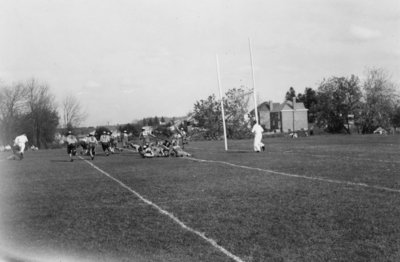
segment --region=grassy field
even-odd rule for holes
[[[193,154],[193,158],[165,158],[143,159],[136,153],[126,151],[106,157],[98,146],[96,159],[92,161],[86,156],[69,163],[66,149],[36,151],[28,151],[23,161],[4,160],[9,154],[1,153],[0,198],[0,261],[176,261],[180,262],[211,261],[400,261],[400,136],[315,136],[295,139],[281,138],[265,138],[266,151],[261,153],[252,152],[252,140],[229,141],[230,150],[225,153],[223,141],[192,142],[184,149]]]

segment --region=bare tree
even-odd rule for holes
[[[83,110],[81,105],[79,101],[76,97],[72,95],[68,95],[62,102],[63,120],[64,127],[76,127],[80,125],[87,117],[87,113]]]
[[[5,86],[5,85],[0,88],[0,127],[1,139],[3,143],[10,143],[11,139],[19,132],[18,128],[19,128],[18,121],[26,109],[26,101],[27,89],[21,84],[15,84],[10,86]]]
[[[30,130],[32,138],[32,143],[39,147],[46,146],[53,141],[56,128],[59,122],[59,118],[56,105],[54,102],[54,96],[50,93],[49,88],[46,84],[42,84],[38,83],[35,79],[32,79],[27,82],[26,87],[28,93],[27,96],[27,103],[29,111],[24,118],[26,118],[24,122]]]

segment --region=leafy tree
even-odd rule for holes
[[[286,92],[285,99],[287,101],[292,101],[295,96],[296,98],[296,93],[293,87],[289,87],[291,88]]]
[[[154,126],[159,126],[160,122],[159,118],[156,116],[155,116],[153,120],[153,121]]]
[[[297,100],[298,102],[302,102],[304,105],[308,110],[308,119],[309,123],[314,123],[316,119],[317,111],[317,105],[318,101],[317,92],[311,88],[310,87],[306,87],[304,93],[304,94],[299,93],[297,96]]]
[[[247,114],[248,96],[243,95],[246,93],[242,88],[227,90],[224,100],[224,106],[226,126],[228,138],[242,138],[246,136],[248,132],[248,121],[245,117]],[[197,101],[194,107],[193,118],[198,122],[198,126],[206,129],[207,131],[205,135],[214,139],[220,137],[223,133],[223,127],[221,109],[221,103],[216,98],[214,94],[203,100]]]
[[[390,124],[394,125],[392,126],[396,128],[400,127],[400,109],[399,102],[398,102],[394,110],[394,111],[392,119],[392,123]]]
[[[393,120],[396,112],[396,103],[398,100],[398,95],[396,91],[396,85],[392,82],[390,77],[384,69],[369,69],[366,74],[366,79],[364,83],[364,101],[359,123],[361,127],[361,131],[364,133],[371,133],[378,127],[388,128],[393,124]]]
[[[123,125],[119,127],[119,130],[121,133],[125,131],[126,129],[127,133],[131,133],[132,135],[136,137],[139,136],[141,128],[139,124],[132,124],[128,123],[130,124]]]
[[[218,102],[214,94],[208,97],[207,99],[203,100],[197,101],[194,106],[194,119],[198,120],[198,125],[208,130],[206,135],[214,138],[220,135],[222,130],[221,106],[219,100]]]
[[[162,139],[167,139],[173,135],[173,133],[170,128],[166,125],[159,125],[154,131],[154,135],[159,138]],[[171,126],[171,125],[172,124],[168,125]]]
[[[338,133],[344,130],[350,133],[349,124],[349,114],[354,114],[355,112],[359,112],[360,106],[360,102],[362,95],[358,77],[353,75],[349,78],[341,77],[333,77],[322,82],[318,88],[317,121],[318,126],[326,128],[328,132]]]
[[[245,117],[248,113],[248,106],[250,97],[245,95],[246,91],[242,88],[234,88],[227,91],[225,95],[226,99],[224,99],[224,106],[226,122],[227,134],[228,138],[243,138],[248,134],[249,130],[248,128],[249,120]]]
[[[149,126],[153,126],[154,125],[153,118],[149,117],[147,120],[147,125]]]

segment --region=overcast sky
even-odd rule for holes
[[[89,115],[85,125],[122,124],[149,116],[183,116],[192,110],[195,102],[214,93],[219,95],[216,66],[216,53],[219,57],[222,88],[226,90],[243,85],[252,87],[249,39],[251,39],[256,88],[261,99],[282,102],[286,92],[292,85],[297,92],[303,92],[305,87],[317,88],[317,84],[323,79],[333,76],[349,76],[353,73],[362,79],[366,68],[375,67],[383,68],[389,72],[395,82],[400,83],[400,0],[279,0],[274,1],[262,0],[158,0],[0,0],[0,79],[7,84],[34,78],[49,85],[59,104],[68,95],[73,94],[81,101]]]

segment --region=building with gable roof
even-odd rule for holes
[[[262,126],[267,130],[278,132],[287,132],[303,130],[308,130],[308,109],[305,108],[303,103],[299,102],[298,103],[294,97],[294,101],[286,101],[281,104],[279,103],[273,103],[272,101],[266,102],[261,103],[257,108],[259,121]],[[250,113],[251,116],[254,116],[254,109]]]

